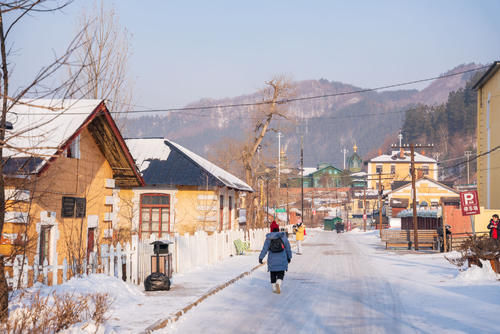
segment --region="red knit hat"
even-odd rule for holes
[[[278,229],[279,231],[279,226],[276,222],[276,221],[273,220],[271,224],[270,225],[270,230],[272,233],[274,229]]]

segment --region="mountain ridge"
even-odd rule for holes
[[[360,93],[344,94],[348,92],[362,90],[362,88],[349,84],[324,79],[293,82],[297,97],[305,97],[343,93],[340,95],[308,100],[302,100],[287,104],[289,114],[296,122],[274,121],[272,126],[282,128],[285,133],[282,143],[287,149],[290,164],[295,165],[298,160],[300,133],[304,135],[304,164],[314,165],[320,162],[329,162],[343,168],[343,156],[340,152],[342,148],[350,148],[355,144],[360,148],[359,155],[364,156],[380,147],[388,137],[398,132],[404,119],[404,111],[413,106],[420,104],[436,105],[446,102],[449,93],[462,88],[474,72],[463,73],[463,74],[435,80],[422,90],[410,89],[371,91]],[[257,110],[258,106],[239,107],[171,112],[165,115],[135,117],[122,132],[128,137],[164,136],[180,144],[201,155],[205,156],[224,140],[241,140],[242,136],[251,126],[251,114]],[[229,98],[215,99],[204,98],[185,106],[189,107],[227,105],[262,102],[261,91]],[[478,67],[477,63],[461,64],[443,74],[446,75],[466,71]],[[268,148],[278,146],[276,136],[272,135],[267,137],[263,145]]]

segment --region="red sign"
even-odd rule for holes
[[[466,191],[460,193],[460,197],[462,213],[463,216],[475,215],[480,214],[478,195],[477,191]]]
[[[367,215],[365,214],[363,214],[363,219],[366,220],[367,219]]]

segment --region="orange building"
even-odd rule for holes
[[[124,141],[104,102],[100,100],[32,100],[18,102],[9,113],[14,128],[6,132],[6,144],[4,148],[4,175],[6,182],[6,201],[5,224],[0,245],[0,253],[8,256],[26,252],[30,263],[37,262],[42,265],[46,260],[49,265],[61,265],[64,259],[81,264],[89,252],[96,251],[99,244],[112,243],[130,235],[116,233],[127,229],[126,222],[119,222],[118,216],[120,191],[143,185],[143,180],[136,167]]]

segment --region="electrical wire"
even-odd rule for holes
[[[220,105],[211,105],[187,107],[171,108],[145,109],[122,111],[115,111],[110,113],[117,114],[129,114],[152,113],[167,112],[190,111],[221,109],[225,109],[241,107],[248,107],[266,105],[275,103],[281,105],[301,101],[318,99],[332,97],[343,96],[371,92],[415,84],[434,80],[438,80],[473,72],[489,68],[491,64],[486,65],[471,69],[443,75],[422,79],[375,87],[376,88],[361,89],[344,92],[318,95],[284,99],[275,102],[267,100],[256,102],[241,103]],[[88,114],[86,113],[78,113],[74,112],[67,115]],[[199,117],[201,115],[197,114],[195,116]],[[358,116],[363,118],[363,115]],[[21,112],[19,115],[23,115]]]

